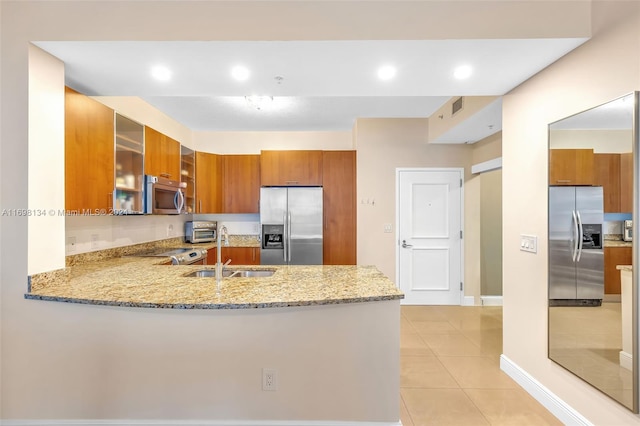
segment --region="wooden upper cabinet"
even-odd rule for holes
[[[259,213],[260,182],[260,155],[224,155],[223,204],[223,209],[224,213]]]
[[[356,186],[356,151],[323,151],[323,209],[324,221],[323,244],[323,263],[329,265],[356,265],[356,233],[357,211]]]
[[[549,152],[549,185],[594,185],[594,156],[593,149],[551,149]]]
[[[322,161],[323,157],[323,152],[318,150],[294,150],[292,151],[261,151],[260,176],[260,182],[261,186],[319,186],[323,185]]]
[[[594,185],[603,186],[604,204],[604,213],[612,213],[621,212],[620,205],[620,192],[621,186],[620,163],[620,154],[594,154]]]
[[[633,212],[633,158],[632,153],[624,153],[620,155],[620,212],[627,213]]]
[[[145,174],[162,177],[173,180],[180,181],[180,168],[181,158],[180,143],[173,139],[145,125]]]
[[[113,206],[114,176],[114,110],[92,99],[69,88],[65,88],[65,207],[69,210],[95,209],[109,211]]]
[[[196,152],[195,157],[195,171],[196,209],[196,213],[220,213],[223,211],[222,206],[222,183],[224,163],[223,162],[223,157],[219,155],[200,152]]]

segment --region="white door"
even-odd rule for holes
[[[462,169],[398,169],[397,174],[398,196],[398,254],[397,258],[399,286],[406,296],[402,303],[412,305],[460,305],[462,298],[462,181],[463,173]]]

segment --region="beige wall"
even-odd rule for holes
[[[452,116],[452,105],[461,96],[455,96],[448,100],[445,104],[432,114],[429,122],[428,141],[433,141],[448,131],[457,126],[496,100],[498,96],[463,96],[463,107]]]
[[[502,296],[502,290],[502,170],[498,169],[483,173],[479,176],[480,180],[480,251],[481,286],[480,291],[482,296]]]
[[[588,130],[555,130],[550,132],[550,137],[553,142],[552,148],[566,149],[587,148],[594,148],[594,153],[625,153],[632,152],[632,130],[597,130],[592,129]],[[632,119],[629,116],[630,124]]]
[[[464,242],[465,286],[465,296],[479,296],[479,254],[476,248],[479,243],[479,207],[479,187],[469,180],[472,150],[469,145],[443,145],[427,144],[428,119],[358,119],[356,129],[357,160],[358,256],[358,263],[362,265],[374,264],[392,280],[396,280],[396,259],[397,237],[395,228],[396,220],[396,168],[407,167],[461,167],[465,169],[464,206],[464,220],[465,238]],[[384,224],[392,224],[394,232],[384,233]]]
[[[474,165],[480,163],[502,157],[502,132],[500,131],[483,139],[472,145],[473,149],[472,154],[472,161]]]
[[[591,40],[514,90],[503,99],[503,191],[504,309],[504,354],[538,381],[596,425],[638,424],[638,418],[623,407],[552,362],[547,357],[547,296],[548,250],[546,238],[547,230],[547,127],[549,123],[621,96],[640,88],[640,2],[629,2],[602,1],[593,3],[594,34]],[[519,238],[522,233],[537,235],[539,244],[537,255],[519,251]]]
[[[92,96],[92,98],[111,108],[120,114],[169,136],[189,148],[194,149],[193,137],[192,130],[183,125],[174,119],[168,116],[138,97],[132,96]]]
[[[215,132],[196,131],[194,134],[195,150],[223,154],[259,154],[261,150],[350,150],[354,149],[352,131],[328,131],[284,132]]]

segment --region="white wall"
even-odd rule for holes
[[[593,38],[504,97],[503,104],[503,220],[504,326],[504,354],[538,381],[596,425],[610,425],[637,424],[640,419],[625,408],[551,361],[547,357],[547,276],[548,272],[547,219],[548,140],[547,129],[548,124],[631,92],[640,89],[640,2],[597,1],[593,3]],[[519,250],[520,233],[538,235],[538,254],[525,253]]]

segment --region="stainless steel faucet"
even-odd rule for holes
[[[217,288],[217,293],[220,294],[220,284],[222,280],[224,268],[232,261],[230,259],[222,265],[221,258],[222,244],[223,234],[225,237],[225,245],[228,245],[228,239],[227,230],[225,226],[223,225],[218,233],[217,237],[217,241],[216,266],[215,272]]]

